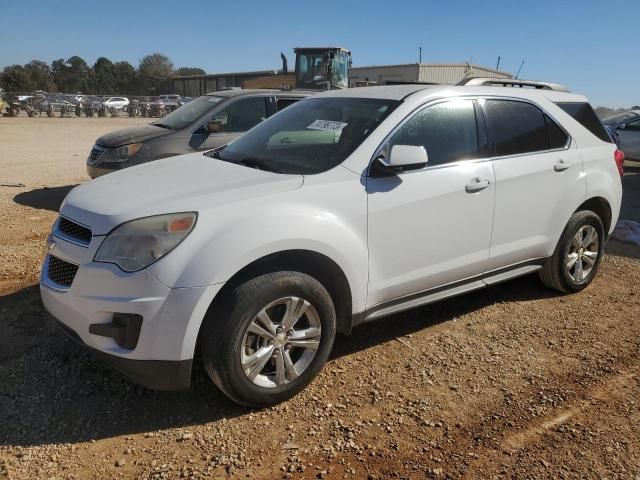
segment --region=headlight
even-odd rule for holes
[[[143,145],[142,143],[135,143],[122,146],[114,150],[112,155],[110,156],[109,161],[120,162],[126,161],[130,159],[136,155]]]
[[[109,234],[100,247],[95,257],[95,262],[113,263],[117,265],[125,272],[134,272],[145,268],[172,251],[192,230],[196,222],[197,212],[186,212],[147,217],[127,222],[117,227]]]

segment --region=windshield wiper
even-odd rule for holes
[[[165,124],[159,123],[154,123],[151,125],[157,126],[159,127],[168,129],[172,130],[174,129],[170,126]]]
[[[259,170],[272,172],[275,173],[283,173],[279,169],[272,167],[267,166],[263,160],[252,158],[245,158],[243,159],[232,163],[237,163],[245,166]]]
[[[275,173],[282,173],[282,171],[276,168],[271,166],[267,166],[264,161],[259,159],[253,158],[244,158],[240,160],[234,160],[227,158],[223,157],[221,153],[223,150],[223,148],[218,148],[211,151],[205,152],[204,156],[205,155],[209,157],[227,162],[241,165],[259,170],[272,172]]]

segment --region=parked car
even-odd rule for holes
[[[159,98],[163,103],[168,112],[169,113],[183,105],[184,103],[182,96],[175,94],[167,94],[163,95],[160,95]]]
[[[605,129],[609,135],[616,145],[618,149],[621,149],[620,138],[619,140],[619,135],[616,129],[609,125],[603,125]]]
[[[119,110],[129,105],[129,99],[124,97],[110,97],[104,101],[104,104],[108,109],[113,108]]]
[[[627,159],[640,161],[640,110],[631,110],[602,120],[606,127],[615,133],[619,147],[624,153]]]
[[[188,388],[196,348],[211,379],[235,402],[254,407],[279,403],[300,391],[316,376],[330,355],[336,332],[350,333],[356,325],[536,271],[545,285],[567,294],[585,289],[597,273],[605,243],[618,218],[621,200],[620,155],[599,122],[590,123],[566,113],[566,104],[579,104],[591,111],[584,96],[552,90],[496,87],[402,85],[330,91],[294,104],[222,148],[166,159],[113,174],[74,188],[66,198],[52,232],[41,275],[42,302],[69,335],[138,383],[158,389]],[[220,111],[206,118],[228,126],[234,117],[229,111],[226,124]]]
[[[312,94],[280,91],[258,90],[232,90],[202,96],[188,103],[179,109],[149,125],[121,129],[107,134],[97,139],[87,160],[87,172],[93,178],[117,170],[159,159],[200,150],[210,149],[226,144],[266,118],[294,102]],[[155,115],[151,103],[142,111],[150,116]]]
[[[38,111],[41,113],[46,112],[47,116],[51,117],[57,112],[62,112],[74,108],[74,106],[64,95],[58,94],[53,94],[45,98],[41,98],[45,96],[40,96],[37,103],[38,107]]]

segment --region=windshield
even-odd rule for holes
[[[216,106],[224,98],[210,95],[206,95],[197,98],[178,108],[166,116],[155,122],[165,128],[169,128],[173,130],[179,130],[189,125]]]
[[[210,155],[224,160],[279,173],[300,174],[314,174],[326,171],[340,164],[366,139],[400,102],[392,100],[353,98],[334,98],[312,98],[298,102],[257,126],[222,150]]]
[[[312,53],[308,54],[298,54],[297,59],[298,66],[296,66],[297,74],[297,88],[314,88],[320,86],[327,89],[329,84],[328,71],[328,67],[324,53]]]
[[[348,88],[349,84],[348,72],[349,70],[349,56],[343,52],[339,52],[335,54],[333,61],[332,76],[332,81],[333,85],[343,88]]]
[[[624,122],[633,118],[637,116],[634,112],[628,112],[609,117],[602,120],[605,125],[615,125]]]

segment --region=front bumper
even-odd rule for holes
[[[93,179],[97,178],[108,173],[110,173],[116,171],[116,169],[104,168],[94,166],[90,165],[87,164],[86,169],[87,167],[87,174]]]
[[[117,369],[136,382],[151,388],[166,389],[188,388],[189,384],[192,359],[200,326],[210,303],[223,284],[188,288],[169,288],[146,269],[135,273],[124,273],[116,265],[99,263],[92,260],[102,238],[94,237],[87,248],[54,237],[55,248],[50,251],[43,265],[40,281],[41,296],[45,308],[75,340],[94,351],[101,360]],[[143,318],[135,348],[125,348],[114,338],[96,333],[95,325],[106,326],[114,321],[116,314],[138,316]],[[49,276],[48,266],[51,256],[79,266],[70,286],[64,287],[54,282]]]
[[[96,144],[93,147],[86,161],[87,174],[93,179],[108,173],[126,168],[131,165],[131,159],[123,161],[113,161],[112,156],[116,149],[108,147],[104,147]]]
[[[193,359],[179,361],[155,360],[137,360],[120,357],[97,350],[86,345],[76,332],[56,318],[55,322],[67,336],[90,351],[99,361],[119,372],[133,382],[147,388],[166,391],[185,390],[190,387],[191,373]]]

